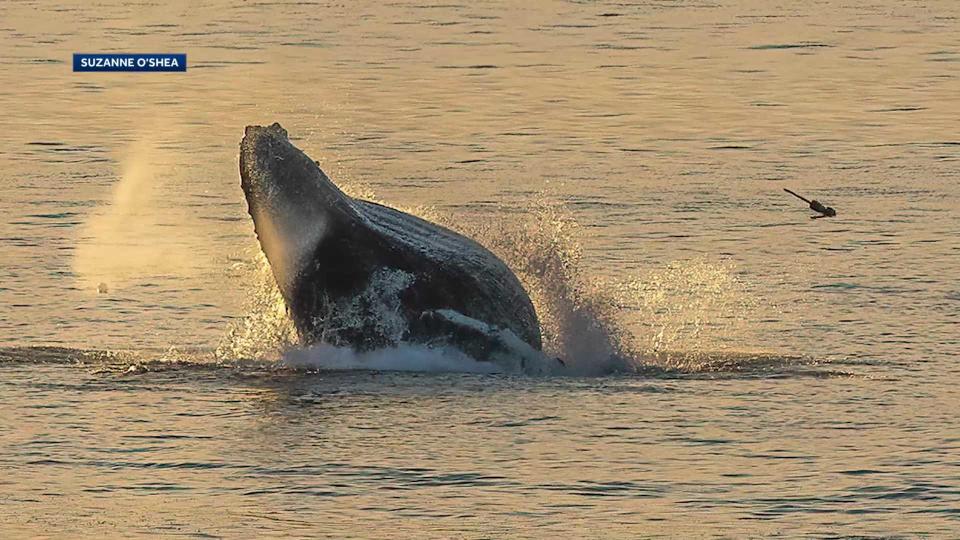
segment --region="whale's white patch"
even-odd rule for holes
[[[306,209],[295,201],[288,201],[281,197],[273,197],[269,209],[260,204],[253,209],[255,227],[261,248],[269,261],[278,285],[283,295],[288,298],[292,291],[292,287],[297,277],[309,260],[319,242],[323,239],[326,231],[326,220],[315,211]]]

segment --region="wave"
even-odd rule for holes
[[[294,347],[286,351],[278,361],[252,358],[219,359],[213,350],[115,351],[48,346],[16,346],[0,347],[0,366],[33,365],[55,365],[86,370],[95,375],[116,376],[132,376],[148,373],[204,372],[216,377],[258,377],[295,376],[300,373],[333,372],[347,373],[386,372],[428,374],[517,375],[494,363],[477,361],[455,348],[433,348],[416,344],[407,344],[366,352],[358,352],[348,348],[321,344],[308,347]],[[851,360],[825,362],[809,356],[787,356],[770,354],[718,352],[714,353],[699,353],[691,357],[671,353],[671,358],[653,358],[629,372],[620,371],[586,374],[557,369],[552,375],[563,377],[641,377],[645,379],[725,379],[873,377],[868,370],[876,363]]]

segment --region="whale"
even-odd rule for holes
[[[535,308],[519,279],[500,258],[474,240],[435,223],[384,205],[346,195],[321,169],[318,163],[296,146],[281,124],[247,126],[240,144],[239,165],[242,188],[257,238],[303,346],[323,343],[363,351],[412,343],[435,347],[455,347],[478,361],[495,363],[506,371],[537,372],[552,370],[559,362],[542,354],[541,331]]]

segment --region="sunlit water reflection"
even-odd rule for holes
[[[634,4],[549,2],[458,4],[100,3],[8,2],[0,4],[0,374],[0,527],[14,536],[120,534],[476,537],[830,535],[952,535],[959,526],[957,355],[960,351],[960,221],[959,214],[960,11],[953,2],[790,5],[732,1]],[[237,177],[237,146],[244,124],[280,121],[333,178],[402,208],[424,208],[511,251],[521,263],[545,252],[572,256],[577,294],[615,308],[622,341],[643,356],[637,373],[583,378],[515,378],[485,375],[293,371],[274,364],[275,344],[287,338],[259,278],[255,242]],[[186,74],[72,74],[71,52],[187,52],[191,66]],[[815,220],[783,187],[816,197],[839,210],[835,219]],[[539,220],[545,201],[563,211],[527,239],[522,224]],[[552,341],[568,352],[582,343],[558,329]]]

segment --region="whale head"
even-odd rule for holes
[[[328,179],[315,162],[291,143],[286,130],[277,123],[267,126],[247,126],[240,147],[240,165],[241,183],[261,248],[269,262],[280,291],[289,305],[296,292],[297,279],[327,232],[331,210],[346,203],[344,194]]]

